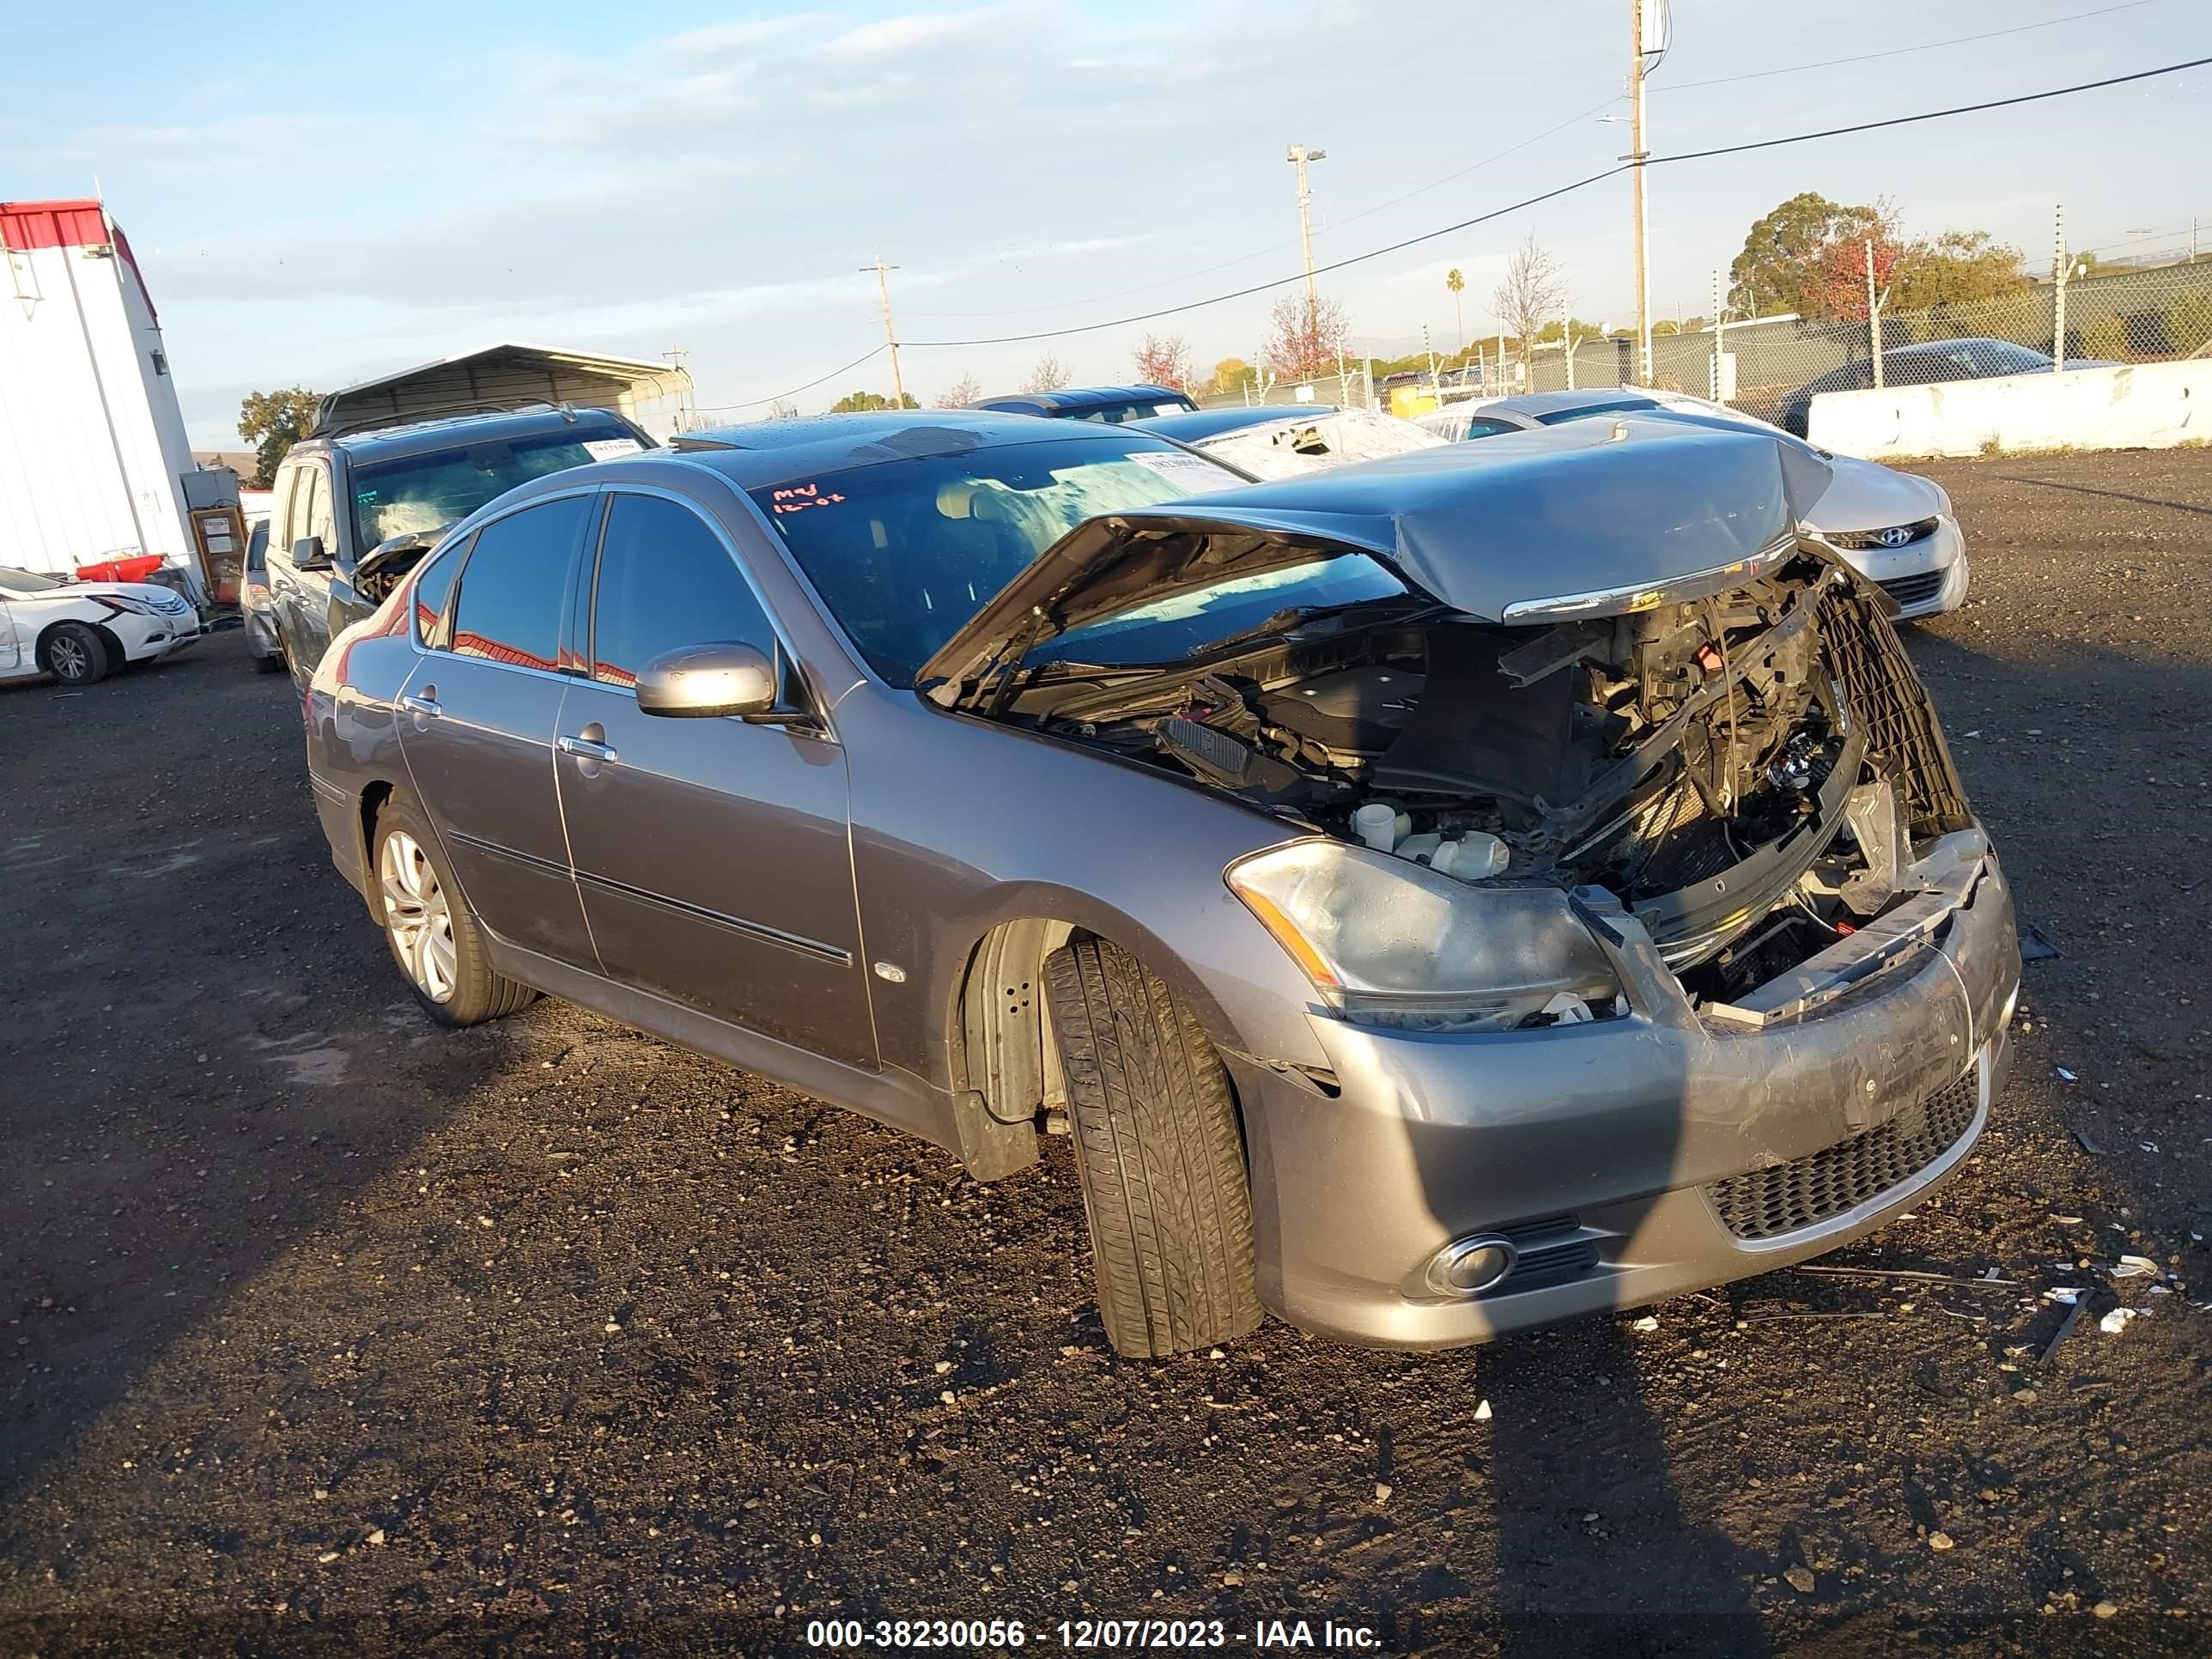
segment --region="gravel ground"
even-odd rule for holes
[[[419,1019],[314,828],[287,683],[249,673],[235,633],[179,662],[74,695],[42,684],[3,690],[7,787],[0,793],[0,1653],[805,1650],[809,1619],[1013,1619],[1055,1647],[1060,1620],[1108,1614],[1219,1617],[1234,1648],[1264,1619],[1354,1624],[1394,1654],[2203,1653],[2212,1637],[2212,1528],[2208,1528],[2212,1093],[2212,453],[1942,465],[1974,549],[1975,598],[1911,640],[2032,925],[2062,953],[2028,966],[2014,1076],[1972,1168],[1910,1220],[1811,1268],[1476,1350],[1427,1358],[1357,1352],[1272,1323],[1224,1356],[1132,1364],[1109,1353],[1090,1302],[1079,1197],[1063,1139],[1036,1170],[982,1188],[934,1149],[550,1000],[501,1025],[445,1036]],[[2086,1314],[2047,1362],[2057,1285],[2087,1286]],[[2177,1276],[2166,1295],[2107,1271],[2125,1251]],[[2119,1335],[2098,1328],[2115,1306],[2148,1310]]]

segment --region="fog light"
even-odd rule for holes
[[[1481,1235],[1454,1242],[1437,1254],[1427,1273],[1431,1286],[1447,1294],[1472,1295],[1493,1288],[1511,1272],[1517,1261],[1518,1250],[1510,1240],[1496,1235]]]

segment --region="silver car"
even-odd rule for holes
[[[1798,521],[1830,477],[1817,456],[1759,434],[1627,417],[1259,483],[1132,428],[924,411],[737,427],[527,483],[471,514],[321,661],[306,698],[307,763],[328,843],[428,1015],[458,1026],[514,1012],[544,991],[927,1138],[988,1180],[1037,1161],[1042,1128],[1068,1120],[1106,1333],[1123,1353],[1164,1355],[1237,1337],[1270,1310],[1309,1329],[1376,1346],[1443,1346],[1764,1272],[1862,1236],[1961,1167],[2002,1078],[2019,965],[2009,892],[1881,599]]]
[[[1455,443],[1510,431],[1535,430],[1598,416],[1633,413],[1709,420],[1765,432],[1816,453],[1831,471],[1828,487],[1804,507],[1805,522],[1855,567],[1878,584],[1899,605],[1902,618],[1911,620],[1947,612],[1963,605],[1970,579],[1963,538],[1948,493],[1932,481],[1869,461],[1815,450],[1775,428],[1730,407],[1681,393],[1622,386],[1539,393],[1451,404],[1419,417],[1418,425]]]

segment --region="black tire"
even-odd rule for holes
[[[266,655],[256,656],[253,660],[256,672],[265,674],[289,669],[280,646],[276,651]]]
[[[39,665],[58,683],[75,687],[91,685],[106,678],[116,668],[115,658],[101,632],[87,623],[71,621],[58,623],[41,638],[38,651]]]
[[[422,1009],[439,1023],[456,1028],[471,1026],[517,1012],[538,997],[534,989],[493,971],[481,927],[446,865],[443,853],[419,807],[408,797],[396,793],[387,798],[377,817],[370,840],[369,879],[385,922],[385,935],[397,967]],[[383,881],[387,843],[403,834],[417,848],[446,900],[444,915],[450,924],[453,953],[450,993],[441,998],[432,994],[419,980],[392,922],[392,908]]]
[[[1082,939],[1050,954],[1045,980],[1066,1087],[1100,1304],[1108,1338],[1121,1354],[1144,1358],[1194,1350],[1248,1334],[1264,1316],[1256,1291],[1250,1193],[1230,1080],[1202,1028],[1163,980],[1130,954],[1103,940]]]

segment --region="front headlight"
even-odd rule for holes
[[[1300,965],[1325,1000],[1353,1022],[1427,1030],[1491,1030],[1513,1028],[1543,1012],[1571,1018],[1572,999],[1609,1012],[1621,988],[1603,951],[1559,890],[1540,886],[1468,885],[1395,857],[1316,838],[1291,843],[1243,859],[1224,873],[1228,885]]]

